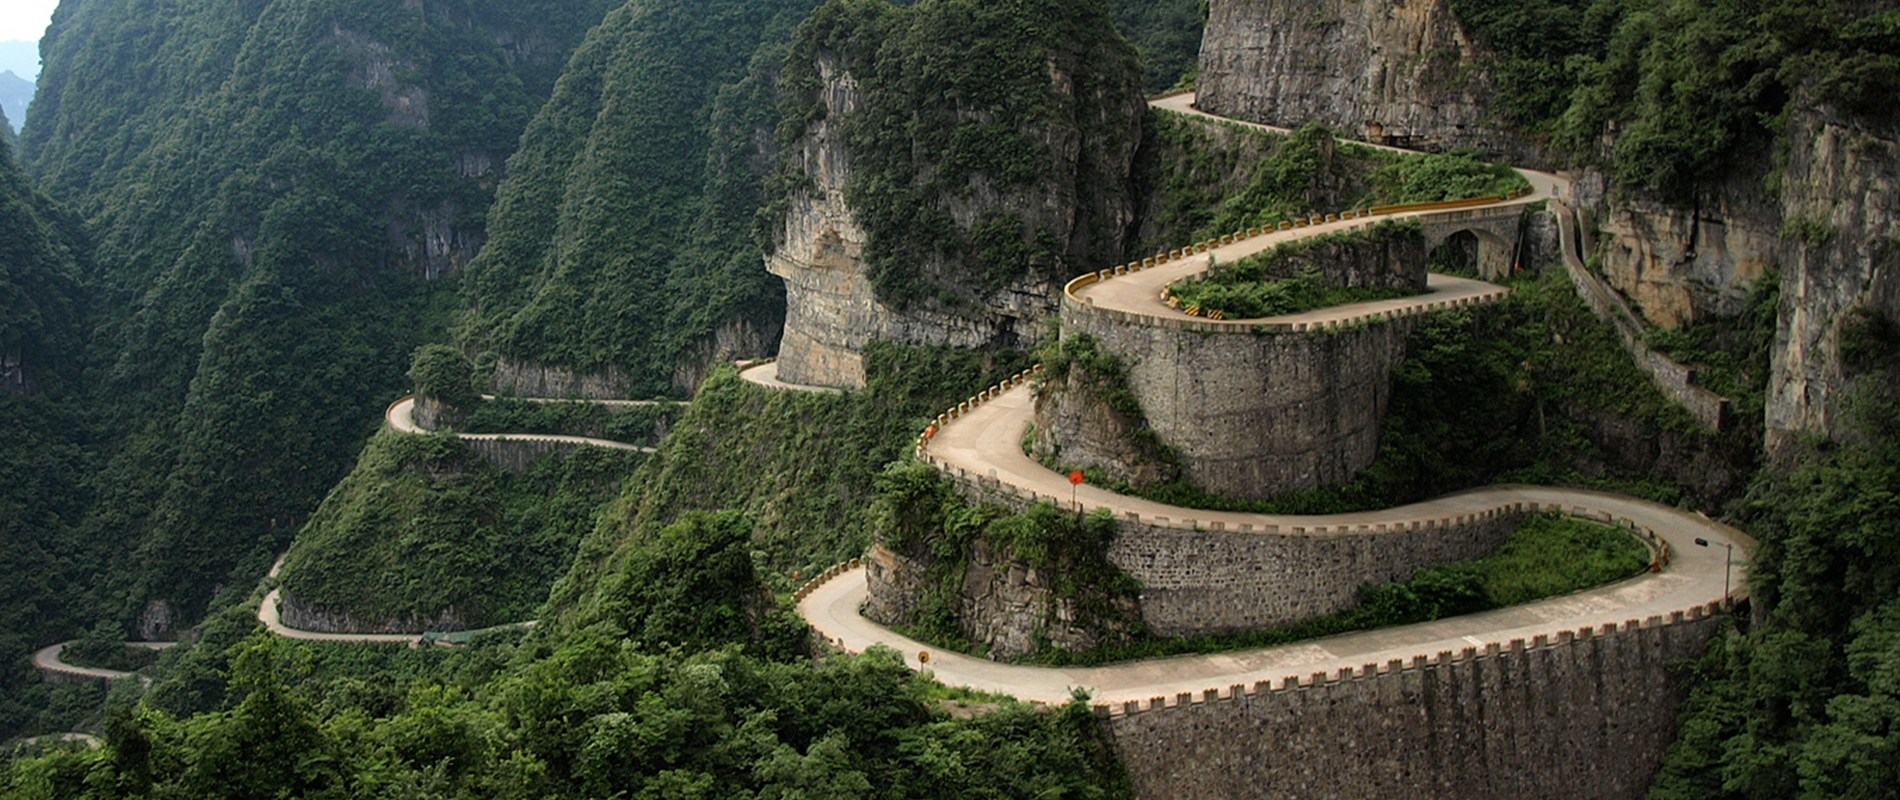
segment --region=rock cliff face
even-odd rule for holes
[[[1600,174],[1586,171],[1575,184],[1575,200],[1597,234],[1593,249],[1605,277],[1651,324],[1674,329],[1741,311],[1752,283],[1773,269],[1782,272],[1783,295],[1765,418],[1771,447],[1806,434],[1841,436],[1851,429],[1842,404],[1856,392],[1856,377],[1841,357],[1842,328],[1863,308],[1890,319],[1900,315],[1900,292],[1892,271],[1897,142],[1892,123],[1878,123],[1797,102],[1784,136],[1785,164],[1774,192],[1761,177],[1770,169],[1767,159],[1719,184],[1706,187],[1686,209],[1608,186]],[[1484,57],[1443,0],[1401,3],[1342,0],[1211,0],[1202,54],[1198,104],[1214,113],[1290,126],[1317,120],[1364,137],[1403,136],[1413,148],[1472,148],[1499,160],[1530,166],[1553,166],[1554,154],[1502,127]]]
[[[1519,163],[1542,163],[1549,160],[1533,142],[1502,127],[1494,108],[1495,86],[1480,52],[1443,0],[1400,2],[1356,0],[1210,0],[1198,82],[1199,106],[1215,114],[1288,127],[1318,121],[1353,136],[1430,150],[1470,149],[1495,159]]]
[[[1900,275],[1895,274],[1900,224],[1900,133],[1891,122],[1880,124],[1820,108],[1794,114],[1785,138],[1790,145],[1781,187],[1782,239],[1778,250],[1783,271],[1782,298],[1766,410],[1766,423],[1771,451],[1806,434],[1851,435],[1855,422],[1846,406],[1864,381],[1892,381],[1877,374],[1857,377],[1843,359],[1843,329],[1860,308],[1890,322],[1900,319]],[[1871,383],[1867,388],[1891,390]]]
[[[843,9],[805,25],[788,76],[802,126],[780,155],[779,175],[791,178],[773,206],[784,215],[769,224],[775,239],[766,267],[785,280],[788,312],[779,357],[779,378],[796,383],[846,387],[863,385],[862,351],[869,340],[969,348],[1014,347],[1033,342],[1061,283],[1076,273],[1121,259],[1136,212],[1131,178],[1143,112],[1139,68],[1132,52],[1113,35],[1103,6],[1091,3],[980,9],[977,22],[959,21],[962,12],[946,4],[924,3],[873,11]],[[1045,56],[1031,67],[992,51],[1002,47],[1036,49]],[[1025,18],[1051,16],[1043,28],[1024,27]],[[930,64],[958,61],[958,70],[939,71]]]
[[[1779,216],[1757,176],[1737,176],[1705,192],[1695,207],[1681,208],[1635,194],[1605,191],[1605,178],[1592,171],[1574,184],[1577,203],[1589,212],[1599,232],[1594,251],[1606,280],[1651,323],[1672,330],[1715,316],[1733,315],[1741,311],[1751,284],[1776,266]]]
[[[1030,276],[955,314],[920,309],[896,310],[878,300],[863,257],[867,239],[845,197],[854,172],[845,143],[844,120],[862,104],[857,80],[843,70],[834,57],[819,61],[825,115],[813,123],[788,157],[809,180],[809,187],[793,194],[778,249],[766,259],[767,270],[785,280],[787,296],[786,321],[778,359],[780,379],[791,383],[823,386],[862,387],[865,379],[861,353],[866,343],[877,338],[910,345],[948,345],[956,347],[1015,346],[1035,339],[1037,322],[1053,310],[1054,276]]]
[[[445,609],[433,616],[390,617],[374,620],[364,620],[306,603],[286,592],[282,595],[280,607],[282,622],[293,629],[323,633],[395,634],[461,630],[467,627],[463,615],[454,608]]]
[[[1010,661],[1052,646],[1079,652],[1104,645],[1105,635],[1120,638],[1126,631],[1082,623],[1085,615],[1076,599],[1058,597],[1055,586],[1057,577],[1005,557],[980,538],[971,543],[955,604],[958,626],[965,639],[985,645],[989,659]],[[915,624],[922,611],[922,604],[928,581],[929,565],[875,546],[865,558],[869,588],[865,617],[884,624]],[[1119,601],[1118,609],[1132,619],[1140,614],[1130,600]]]

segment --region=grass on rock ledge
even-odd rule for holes
[[[1228,319],[1256,319],[1304,312],[1323,308],[1412,296],[1419,293],[1388,288],[1327,286],[1309,278],[1296,277],[1273,280],[1254,280],[1190,279],[1170,288],[1170,295],[1180,300],[1182,306],[1198,306],[1204,309],[1221,311]]]
[[[1125,661],[1266,647],[1365,630],[1426,622],[1535,601],[1632,577],[1645,569],[1651,557],[1646,546],[1620,528],[1589,521],[1547,514],[1530,515],[1496,552],[1482,558],[1418,570],[1405,582],[1367,586],[1362,589],[1357,608],[1271,630],[1178,638],[1144,637],[1129,645],[1082,652],[1056,650],[1028,658],[1026,662],[1062,666],[1093,666]]]
[[[1411,246],[1423,253],[1422,227],[1414,220],[1384,220],[1365,230],[1343,231],[1285,243],[1263,252],[1231,262],[1211,265],[1205,273],[1174,284],[1166,291],[1184,307],[1197,306],[1209,312],[1220,311],[1229,319],[1257,319],[1365,302],[1413,296],[1423,293],[1409,288],[1377,286],[1344,286],[1327,282],[1320,264],[1362,260],[1375,271],[1390,269],[1373,264],[1390,264],[1397,257],[1390,248]]]

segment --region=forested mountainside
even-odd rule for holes
[[[881,299],[959,314],[1023,266],[1052,280],[1145,247],[1371,191],[1404,198],[1410,168],[1342,173],[1325,129],[1256,138],[1141,113],[1138,98],[1195,74],[1201,3],[809,0],[587,3],[420,0],[171,0],[163,4],[67,0],[54,18],[39,102],[20,142],[24,173],[0,159],[0,360],[0,485],[0,737],[84,728],[104,747],[15,759],[0,767],[0,797],[851,797],[1130,796],[1103,729],[1079,703],[1051,711],[933,685],[886,649],[849,657],[814,646],[787,601],[789,591],[888,532],[904,471],[885,471],[936,412],[1026,365],[1027,352],[867,344],[864,389],[840,395],[765,391],[716,362],[771,351],[786,300],[760,264],[806,176],[780,168],[793,148],[838,153],[860,168],[852,202],[881,244],[870,251]],[[1589,485],[1726,511],[1761,540],[1749,618],[1694,664],[1696,690],[1655,798],[1889,797],[1900,761],[1900,536],[1895,320],[1880,302],[1830,320],[1854,397],[1841,433],[1762,460],[1757,441],[1699,431],[1650,387],[1557,274],[1520,278],[1502,309],[1449,313],[1415,333],[1378,464],[1345,490],[1294,499],[1320,509],[1407,499],[1496,479]],[[1900,44],[1893,4],[1627,0],[1445,1],[1507,101],[1500,125],[1633,191],[1679,202],[1694,219],[1713,181],[1818,175],[1789,116],[1868,133],[1837,148],[1892,171],[1886,89]],[[650,457],[581,452],[506,476],[452,438],[370,434],[418,344],[451,342],[485,388],[610,396],[693,395]],[[282,640],[259,629],[257,576],[296,536],[281,588],[340,615],[543,622],[452,649]],[[23,654],[87,630],[92,652],[128,636],[195,635],[150,671],[157,683],[53,688],[37,681]],[[1818,308],[1799,285],[1778,295],[1765,280],[1715,338],[1732,352],[1735,385],[1762,395],[1775,325]],[[1127,151],[1058,198],[1083,209],[1067,239],[994,211],[1024,202],[1049,156],[1087,149]],[[1863,259],[1870,297],[1892,293],[1891,242],[1819,214],[1780,233],[1789,250]],[[944,495],[931,513],[1034,552],[1084,556],[1099,543]],[[1050,107],[1049,64],[1105,80],[1083,108]],[[863,101],[837,140],[799,139],[844,91]],[[1831,183],[1804,178],[1778,187],[1819,209]],[[1325,4],[1294,9],[1301,30],[1331,30]],[[1718,507],[1759,459],[1767,462],[1740,503]],[[1451,178],[1499,178],[1454,155]],[[1030,133],[1080,130],[1067,150]],[[1868,219],[1890,207],[1867,190]]]
[[[342,471],[374,424],[376,401],[398,391],[407,352],[442,335],[453,286],[436,280],[459,270],[484,240],[484,218],[505,159],[583,32],[604,13],[605,3],[388,4],[280,0],[272,2],[184,2],[160,15],[134,3],[63,3],[45,39],[46,66],[33,122],[21,138],[25,162],[45,190],[85,218],[97,249],[88,283],[94,291],[89,397],[98,436],[116,445],[97,478],[98,502],[77,524],[76,537],[121,542],[97,599],[104,613],[145,636],[171,635],[200,615],[217,587],[249,581],[271,559]]]
[[[546,105],[533,122],[499,192],[491,243],[469,271],[461,339],[469,349],[497,353],[499,384],[533,394],[567,394],[561,385],[546,387],[523,377],[550,369],[575,376],[555,383],[578,386],[580,375],[595,375],[608,396],[637,397],[690,392],[713,360],[769,355],[783,315],[782,287],[759,268],[760,253],[751,231],[772,150],[764,146],[777,122],[775,85],[795,28],[813,1],[704,3],[632,2],[612,12],[580,49]]]
[[[89,623],[64,594],[72,587],[88,584],[101,568],[107,547],[78,541],[69,535],[71,522],[83,516],[90,496],[87,475],[98,466],[79,401],[87,294],[82,287],[85,244],[79,222],[34,189],[5,144],[0,143],[0,432],[0,525],[0,575],[0,647],[10,654],[29,652],[39,643]],[[9,730],[46,702],[46,695],[25,665],[12,656],[0,674],[0,730]]]

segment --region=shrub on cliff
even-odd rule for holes
[[[417,349],[408,373],[417,394],[432,397],[453,408],[472,409],[482,399],[474,381],[474,368],[467,356],[459,350],[442,344],[428,344]]]

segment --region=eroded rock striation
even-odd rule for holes
[[[1481,52],[1443,0],[1404,3],[1362,2],[1355,0],[1210,0],[1198,82],[1199,107],[1217,115],[1289,127],[1317,121],[1356,137],[1428,150],[1471,149],[1493,159],[1528,166],[1548,163],[1548,158],[1531,140],[1507,128],[1494,107],[1497,88]]]
[[[1781,213],[1785,233],[1779,249],[1783,286],[1765,420],[1772,450],[1810,434],[1850,435],[1858,423],[1850,408],[1856,397],[1867,392],[1892,393],[1891,375],[1867,368],[1856,355],[1891,358],[1895,342],[1868,334],[1900,320],[1900,275],[1896,275],[1896,241],[1900,241],[1900,129],[1820,107],[1792,116],[1786,140],[1791,143],[1781,189]]]

